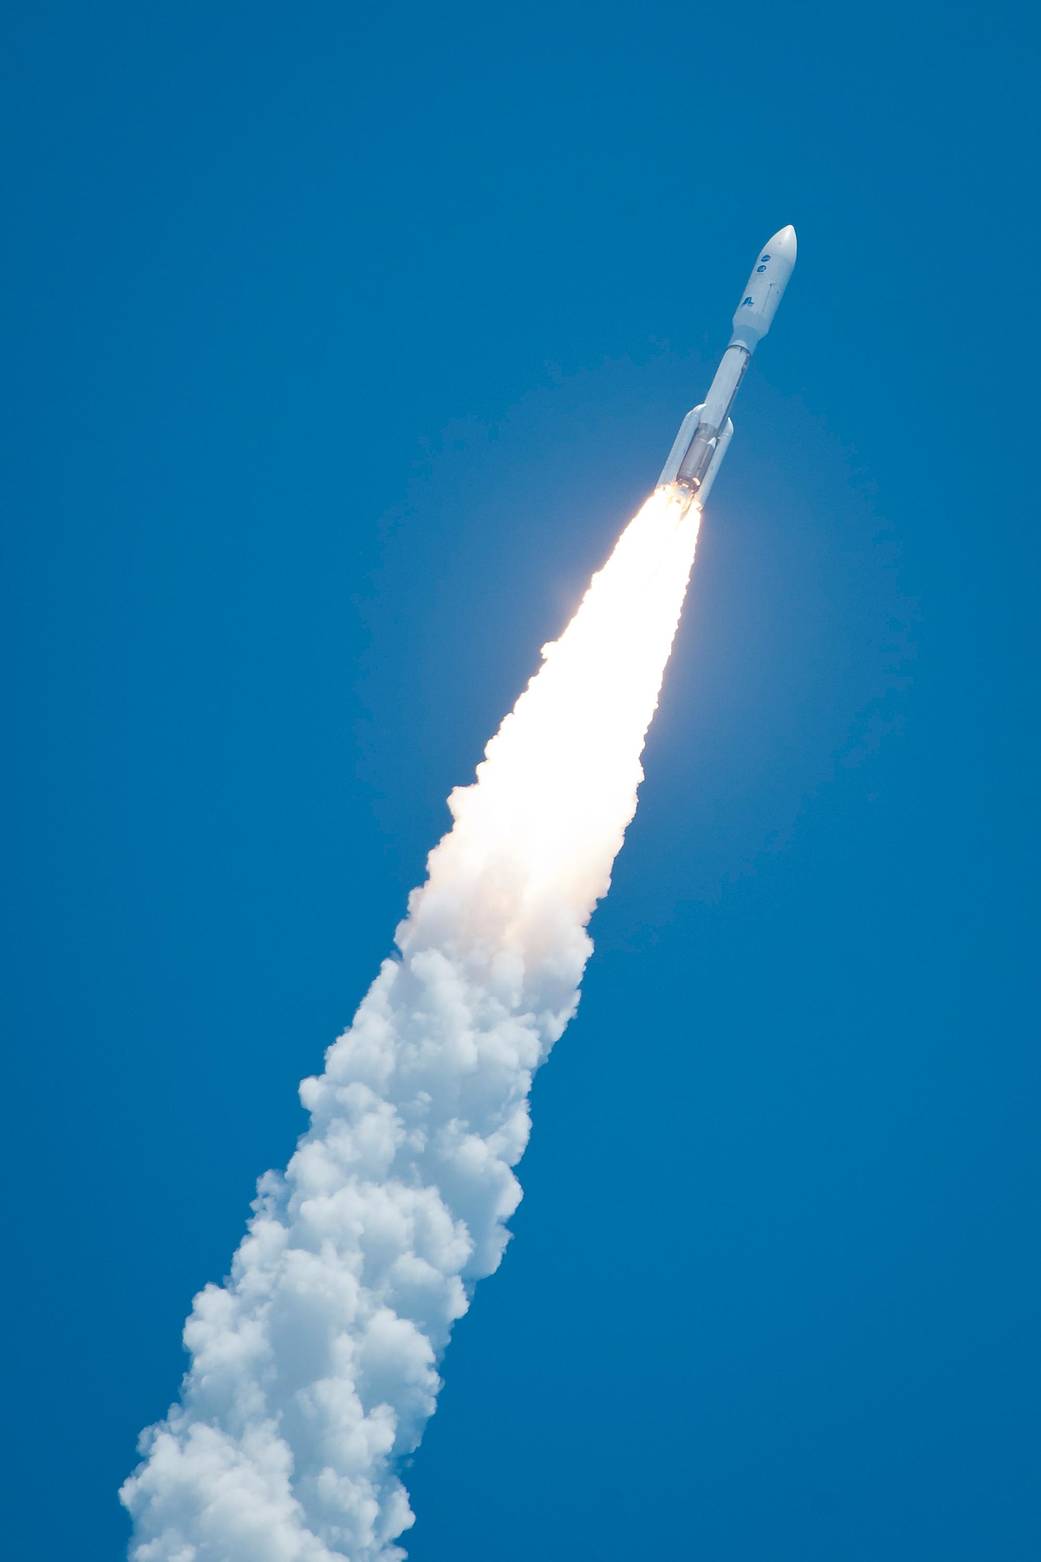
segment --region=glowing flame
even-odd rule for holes
[[[701,512],[686,492],[672,485],[656,490],[625,529],[604,567],[595,574],[575,615],[558,640],[543,647],[543,664],[489,743],[473,784],[453,791],[448,802],[456,824],[429,857],[429,883],[412,897],[411,922],[422,921],[423,905],[449,884],[456,904],[461,883],[484,882],[473,903],[488,939],[524,938],[524,929],[541,916],[547,898],[584,922],[610,883],[610,868],[635,809],[643,740],[657,705],[665,667],[680,616],[695,553]],[[401,931],[413,946],[420,929],[412,925]]]

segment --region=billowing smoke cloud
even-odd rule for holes
[[[659,492],[629,525],[559,641],[544,648],[543,665],[489,744],[474,783],[451,794],[452,829],[430,855],[428,881],[413,893],[396,941],[400,955],[385,961],[350,1028],[327,1053],[324,1073],[300,1085],[311,1121],[284,1173],[266,1173],[229,1279],[198,1294],[183,1334],[191,1359],[178,1404],[140,1439],[143,1461],[120,1492],[135,1521],[130,1555],[137,1562],[385,1562],[405,1556],[396,1541],[413,1521],[398,1462],[416,1447],[437,1400],[439,1359],[477,1281],[498,1268],[508,1237],[505,1224],[522,1196],[513,1171],[528,1141],[530,1082],[576,1009],[580,978],[592,947],[585,929],[635,810],[642,749],[679,617],[694,554],[698,512]]]

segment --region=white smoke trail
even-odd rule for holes
[[[629,524],[560,640],[544,648],[544,663],[488,746],[475,783],[450,795],[454,826],[430,855],[426,885],[413,892],[396,940],[401,957],[386,960],[349,1029],[328,1051],[324,1073],[300,1085],[312,1119],[285,1172],[262,1177],[252,1219],[223,1286],[208,1285],[196,1298],[183,1335],[192,1359],[178,1404],[141,1438],[142,1463],[121,1490],[135,1527],[129,1555],[137,1562],[385,1562],[405,1556],[395,1541],[414,1520],[395,1467],[418,1443],[440,1387],[436,1365],[478,1279],[496,1270],[509,1237],[505,1225],[522,1195],[513,1171],[528,1141],[530,1082],[576,1009],[580,978],[592,946],[585,929],[635,810],[641,753],[683,603],[696,543],[699,512],[673,493],[658,492]]]

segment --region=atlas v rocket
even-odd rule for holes
[[[675,484],[686,490],[699,507],[703,506],[735,430],[729,412],[755,348],[768,332],[796,261],[797,243],[794,227],[788,226],[775,233],[760,252],[733,319],[733,333],[703,403],[691,409],[684,418],[657,485]]]

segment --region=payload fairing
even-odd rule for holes
[[[775,233],[760,253],[733,318],[733,333],[715,374],[704,403],[694,407],[684,418],[669,456],[659,478],[658,486],[674,483],[687,490],[701,508],[704,504],[735,429],[729,413],[752,354],[761,339],[767,334],[795,264],[797,249],[795,229],[790,225]]]

